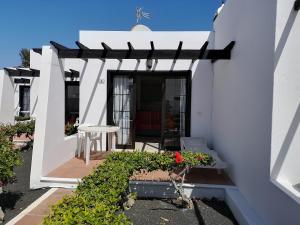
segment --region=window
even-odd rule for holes
[[[23,86],[19,86],[19,102],[20,112],[20,116],[30,116],[30,86],[26,86],[22,85]]]
[[[79,116],[79,82],[77,81],[70,81],[65,83],[65,121],[66,125],[67,123],[74,124]]]

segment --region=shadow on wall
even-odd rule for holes
[[[283,164],[285,160],[287,154],[290,148],[291,144],[295,137],[296,132],[299,126],[300,120],[300,104],[299,104],[293,119],[291,123],[289,128],[282,145],[280,151],[274,164],[273,170],[271,172],[271,177],[276,178],[274,179],[278,178],[278,176],[281,170]]]
[[[298,107],[283,142],[278,155],[274,164],[274,166],[271,172],[271,176],[272,178],[277,179],[279,175],[289,150],[292,142],[295,136],[295,134],[299,126],[300,120],[300,105],[298,105]],[[283,51],[287,42],[291,31],[294,25],[297,15],[298,15],[298,11],[296,11],[292,8],[284,28],[282,32],[282,34],[278,42],[277,49],[276,47],[275,54],[274,69],[275,71],[277,67],[281,57]]]
[[[92,101],[94,98],[97,87],[100,80],[101,75],[103,71],[105,63],[103,60],[100,68],[96,79],[91,93],[90,97],[86,106],[85,111],[82,118],[81,122],[82,124],[85,123],[87,115],[90,109]],[[86,66],[85,66],[83,71],[81,72],[83,73],[82,77],[84,76],[86,69],[85,71]],[[103,108],[103,110],[104,112],[101,113],[102,117],[103,117],[105,111],[106,111],[106,105],[104,110]],[[101,120],[102,119],[98,120],[101,121]]]
[[[295,11],[293,7],[290,13],[286,24],[284,28],[281,36],[278,43],[277,47],[275,51],[275,57],[274,68],[276,69],[282,53],[285,46],[290,33],[295,21],[296,17],[298,13],[298,11]]]
[[[190,71],[194,65],[196,67],[192,78],[192,88],[191,111],[191,121],[195,121],[191,123],[191,135],[197,137],[201,137],[206,138],[210,147],[212,146],[211,128],[212,126],[211,121],[212,123],[212,98],[213,84],[212,64],[208,61],[200,61],[194,64],[192,61],[190,65]]]
[[[38,95],[35,100],[34,105],[33,105],[31,114],[34,114],[35,112],[35,110],[37,105],[38,99]]]

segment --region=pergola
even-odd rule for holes
[[[50,44],[57,49],[59,59],[60,58],[65,58],[96,59],[116,59],[120,60],[125,59],[134,59],[138,60],[143,59],[168,59],[175,60],[179,59],[184,60],[212,60],[212,62],[219,60],[229,60],[231,57],[231,52],[235,44],[235,41],[231,41],[227,46],[222,49],[207,49],[209,43],[207,40],[200,49],[182,49],[183,42],[181,40],[176,49],[156,49],[152,40],[150,43],[149,49],[135,49],[131,42],[127,42],[128,49],[114,49],[109,46],[105,43],[101,41],[102,49],[91,49],[86,46],[78,41],[75,42],[78,48],[68,48],[51,40]],[[42,48],[34,48],[33,51],[40,54],[42,53]]]
[[[14,78],[14,83],[30,83],[30,81],[29,79],[21,78],[22,79],[18,78],[17,77],[40,77],[40,70],[33,69],[29,68],[4,68],[8,73],[8,75],[12,77],[15,77],[17,78],[15,80]],[[71,69],[68,70],[70,71],[65,71],[65,78],[69,78],[72,80],[75,78],[79,78],[79,72],[75,70]]]

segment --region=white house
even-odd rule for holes
[[[12,67],[7,67],[0,70],[0,88],[1,86],[0,92],[1,96],[0,101],[0,123],[6,124],[9,123],[14,123],[14,116],[29,117],[35,119],[37,110],[38,100],[39,79],[40,75],[40,68],[41,56],[37,53],[32,50],[30,52],[30,68]],[[69,71],[65,71],[66,80],[76,81],[78,76],[78,72],[73,70]]]
[[[35,118],[37,109],[39,80],[39,71],[33,69],[25,68],[6,68],[0,70],[1,77],[0,78],[0,84],[2,88],[0,90],[1,94],[0,103],[0,123],[14,123],[14,116],[30,117]]]
[[[35,118],[37,110],[38,96],[39,78],[40,70],[39,72],[40,65],[37,63],[40,57],[36,55],[36,53],[31,50],[30,53],[30,68],[12,67],[8,67],[0,70],[0,97],[0,123],[14,123],[14,116],[23,116]]]
[[[165,149],[177,147],[180,136],[205,137],[210,145],[229,165],[227,172],[237,187],[236,191],[228,192],[228,201],[232,208],[237,207],[242,213],[250,215],[247,222],[239,220],[240,224],[300,224],[300,165],[297,160],[300,156],[300,132],[298,128],[300,119],[299,103],[300,99],[300,66],[297,55],[300,50],[300,19],[298,13],[300,6],[299,0],[254,0],[250,1],[228,0],[214,21],[213,31],[203,32],[156,32],[139,25],[131,31],[80,31],[76,48],[68,48],[54,42],[49,46],[44,46],[31,52],[31,68],[39,71],[38,100],[38,111],[36,111],[36,129],[31,172],[31,188],[37,188],[47,186],[64,186],[73,185],[76,180],[46,177],[49,173],[75,156],[77,143],[76,135],[66,137],[64,133],[65,122],[79,116],[79,123],[90,123],[102,125],[116,124],[122,127],[117,136],[117,148],[135,149],[139,140],[148,137]],[[5,104],[12,108],[11,102],[5,103],[4,93],[14,93],[4,85],[0,91],[1,107]],[[0,82],[11,82],[7,76],[0,76]],[[66,78],[65,71],[71,71],[72,75]],[[106,148],[106,137],[102,141]]]

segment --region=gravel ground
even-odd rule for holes
[[[29,186],[30,176],[31,163],[32,149],[27,151],[23,151],[22,154],[23,161],[22,165],[15,169],[16,177],[16,182],[9,184],[3,188],[3,192],[0,196],[0,205],[5,214],[5,218],[4,224],[13,218],[17,215],[33,202],[46,192],[48,189],[29,190]]]
[[[178,225],[236,225],[238,224],[235,219],[225,202],[212,199],[213,200],[198,200],[194,201],[194,210],[178,208],[168,200],[153,200],[137,200],[132,208],[125,213],[134,225]]]

